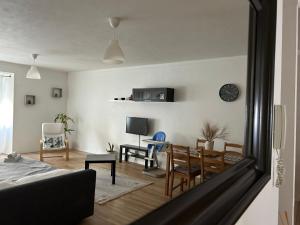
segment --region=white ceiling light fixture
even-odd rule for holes
[[[114,33],[113,40],[110,41],[109,45],[104,53],[103,62],[107,64],[119,64],[124,63],[125,59],[124,53],[123,52],[119,44],[119,42],[116,38],[115,35],[115,31]],[[120,23],[120,18],[118,17],[109,17],[108,20],[109,23],[112,28],[114,29],[118,27]]]
[[[35,61],[39,55],[40,54],[32,54],[32,57],[34,61],[33,66],[32,64],[26,75],[26,78],[31,79],[41,79],[41,76],[39,71],[37,67],[36,65],[35,67]]]

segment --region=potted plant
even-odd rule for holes
[[[107,152],[112,153],[114,150],[114,144],[113,144],[109,142],[108,141],[109,149],[106,149]]]
[[[60,113],[55,117],[54,122],[59,122],[63,124],[64,126],[65,139],[66,137],[67,139],[67,132],[69,135],[72,131],[76,131],[74,130],[69,128],[69,126],[68,122],[71,121],[73,124],[74,122],[74,120],[65,113]]]
[[[228,134],[225,127],[221,129],[216,125],[213,125],[208,122],[207,121],[204,125],[203,129],[202,127],[202,132],[201,136],[206,140],[205,145],[205,149],[208,150],[213,150],[214,144],[214,140],[217,139],[227,139],[225,138],[229,135]]]

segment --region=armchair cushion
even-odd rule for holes
[[[50,149],[48,150],[55,149],[61,149],[65,148],[65,145],[64,134],[54,135],[46,134],[48,135],[44,135],[43,142],[43,149]]]

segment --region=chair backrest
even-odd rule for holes
[[[232,151],[237,152],[243,154],[243,145],[233,143],[229,143],[225,142],[224,145],[224,152]]]
[[[204,145],[206,141],[207,140],[201,139],[198,138],[196,141],[196,149],[200,148],[200,147],[204,146]]]
[[[61,123],[42,123],[42,135],[43,147],[41,147],[45,150],[48,149],[50,150],[61,149],[65,148],[66,144],[65,144],[64,125]]]
[[[207,172],[205,171],[216,173],[221,172],[224,170],[225,166],[224,157],[225,153],[223,152],[211,150],[204,150],[204,147],[200,147],[201,165],[202,168],[201,168],[203,172]]]
[[[190,150],[188,146],[175,145],[171,144],[170,147],[170,152],[171,170],[173,170],[177,166],[181,166],[189,169],[188,170],[190,173],[191,171],[191,167],[190,154]]]
[[[42,123],[42,137],[44,137],[46,135],[59,135],[64,134],[64,125],[61,123]]]
[[[153,137],[152,140],[157,141],[165,141],[166,137],[166,134],[164,132],[160,131],[158,132],[156,132]],[[161,149],[162,149],[164,145],[162,144],[158,144],[160,145],[155,145],[155,147],[157,151],[161,151]],[[153,144],[148,144],[147,148],[150,150],[153,146]]]

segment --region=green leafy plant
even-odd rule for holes
[[[225,127],[221,129],[217,125],[213,125],[208,122],[206,122],[205,124],[204,122],[204,127],[202,129],[201,136],[207,141],[211,142],[215,139],[223,139],[225,140],[229,134],[230,133],[226,132],[226,128]]]
[[[113,144],[109,142],[108,141],[109,149],[107,149],[107,152],[113,152],[114,150],[114,144]]]
[[[64,129],[65,137],[68,132],[69,135],[72,131],[76,131],[74,130],[69,128],[69,126],[68,122],[71,121],[73,124],[74,122],[74,120],[65,113],[60,113],[55,117],[54,122],[58,122],[63,124],[64,125]]]

